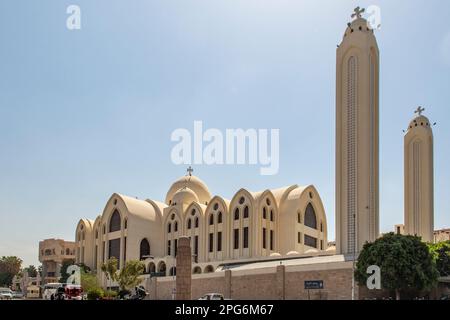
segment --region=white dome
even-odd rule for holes
[[[212,197],[205,183],[201,180],[195,176],[183,176],[174,182],[167,193],[165,201],[167,205],[172,202],[175,202],[174,199],[175,194],[181,189],[186,187],[193,191],[197,198],[197,202],[205,205],[209,202]]]
[[[300,253],[296,251],[290,251],[286,254],[289,255],[297,255]]]
[[[319,251],[317,249],[311,248],[313,249],[309,249],[304,252],[307,254],[314,253],[318,253]]]
[[[277,257],[282,255],[280,253],[274,252],[275,253],[271,253],[270,256],[273,257]]]
[[[189,204],[193,202],[199,202],[199,200],[197,196],[194,191],[189,188],[185,187],[180,189],[173,195],[172,203],[175,204]]]

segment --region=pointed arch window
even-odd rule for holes
[[[222,223],[222,212],[219,211],[218,214],[218,216],[217,220],[218,224]]]
[[[266,208],[265,206],[263,209],[263,215],[262,213],[263,219],[266,219],[267,215]]]
[[[214,223],[214,215],[212,212],[209,217],[209,225],[213,225]]]
[[[198,228],[199,226],[199,220],[197,216],[195,219],[195,228]]]
[[[177,232],[178,230],[178,222],[176,221],[174,225],[174,232]]]
[[[147,239],[145,238],[141,240],[140,245],[140,260],[144,260],[150,256],[150,245]]]
[[[171,223],[169,223],[167,228],[167,232],[170,233],[171,231]]]
[[[244,211],[244,218],[248,218],[249,216],[249,210],[248,206],[245,206]]]
[[[239,220],[240,213],[238,208],[236,208],[234,212],[234,220]]]
[[[109,232],[113,232],[117,231],[121,229],[121,220],[119,212],[116,210],[115,210],[112,215],[110,221],[109,228]]]
[[[305,214],[305,225],[311,228],[316,229],[317,229],[317,223],[316,214],[314,209],[310,202],[306,207]]]
[[[189,217],[187,225],[187,229],[191,229],[192,223],[191,219]]]

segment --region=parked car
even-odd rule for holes
[[[198,299],[199,300],[226,300],[222,294],[218,293],[208,293]]]
[[[0,299],[3,300],[9,300],[13,299],[13,291],[11,289],[7,288],[0,288]]]
[[[16,299],[20,299],[24,298],[24,294],[23,293],[19,291],[15,291],[14,293],[13,291],[13,298]]]
[[[68,284],[64,284],[64,285],[56,289],[56,291],[53,295],[53,300],[83,300],[83,290],[81,286],[79,285]]]

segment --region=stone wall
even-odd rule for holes
[[[321,299],[326,300],[347,300],[351,299],[351,282],[352,272],[351,268],[344,268],[317,270],[290,270],[284,266],[277,266],[279,267],[254,270],[234,272],[230,270],[192,276],[192,299],[197,299],[207,293],[221,293],[227,298],[239,300],[243,299],[260,300],[276,300],[280,299],[301,300],[317,300]],[[174,281],[173,277],[164,277],[162,278],[154,278],[146,282],[148,290],[150,294],[150,299],[172,299],[172,294],[174,286]],[[307,280],[322,280],[324,285],[324,289],[318,290],[304,290],[304,282]]]

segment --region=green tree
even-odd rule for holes
[[[0,286],[11,286],[13,277],[21,271],[22,260],[19,258],[15,256],[3,256],[0,260]]]
[[[389,233],[378,239],[372,243],[366,243],[363,248],[358,258],[355,273],[355,279],[361,285],[366,285],[367,279],[370,275],[367,272],[367,268],[371,265],[377,265],[381,271],[381,282],[382,288],[395,291],[397,300],[399,300],[402,292],[410,292],[415,291],[428,290],[435,286],[437,281],[438,273],[434,262],[427,245],[418,237],[414,236]]]
[[[125,266],[119,271],[117,278],[118,283],[121,290],[129,290],[140,284],[142,280],[140,277],[145,271],[145,264],[141,261],[135,260],[131,260],[126,262]]]
[[[436,267],[441,277],[445,277],[450,276],[450,240],[429,245],[430,251],[436,264]]]
[[[75,264],[75,260],[73,259],[67,259],[62,262],[62,263],[60,271],[60,275],[59,282],[62,283],[66,283],[68,278],[71,275],[67,274],[67,268],[72,265]]]
[[[36,277],[38,273],[38,272],[35,266],[34,265],[30,265],[24,269],[25,273],[26,271],[30,277]]]
[[[114,257],[111,258],[101,265],[101,269],[103,273],[104,272],[109,284],[108,289],[110,286],[110,281],[117,281],[118,259]]]
[[[95,290],[100,289],[100,287],[98,283],[97,276],[94,274],[86,272],[83,270],[81,270],[80,278],[83,291],[88,292]]]

